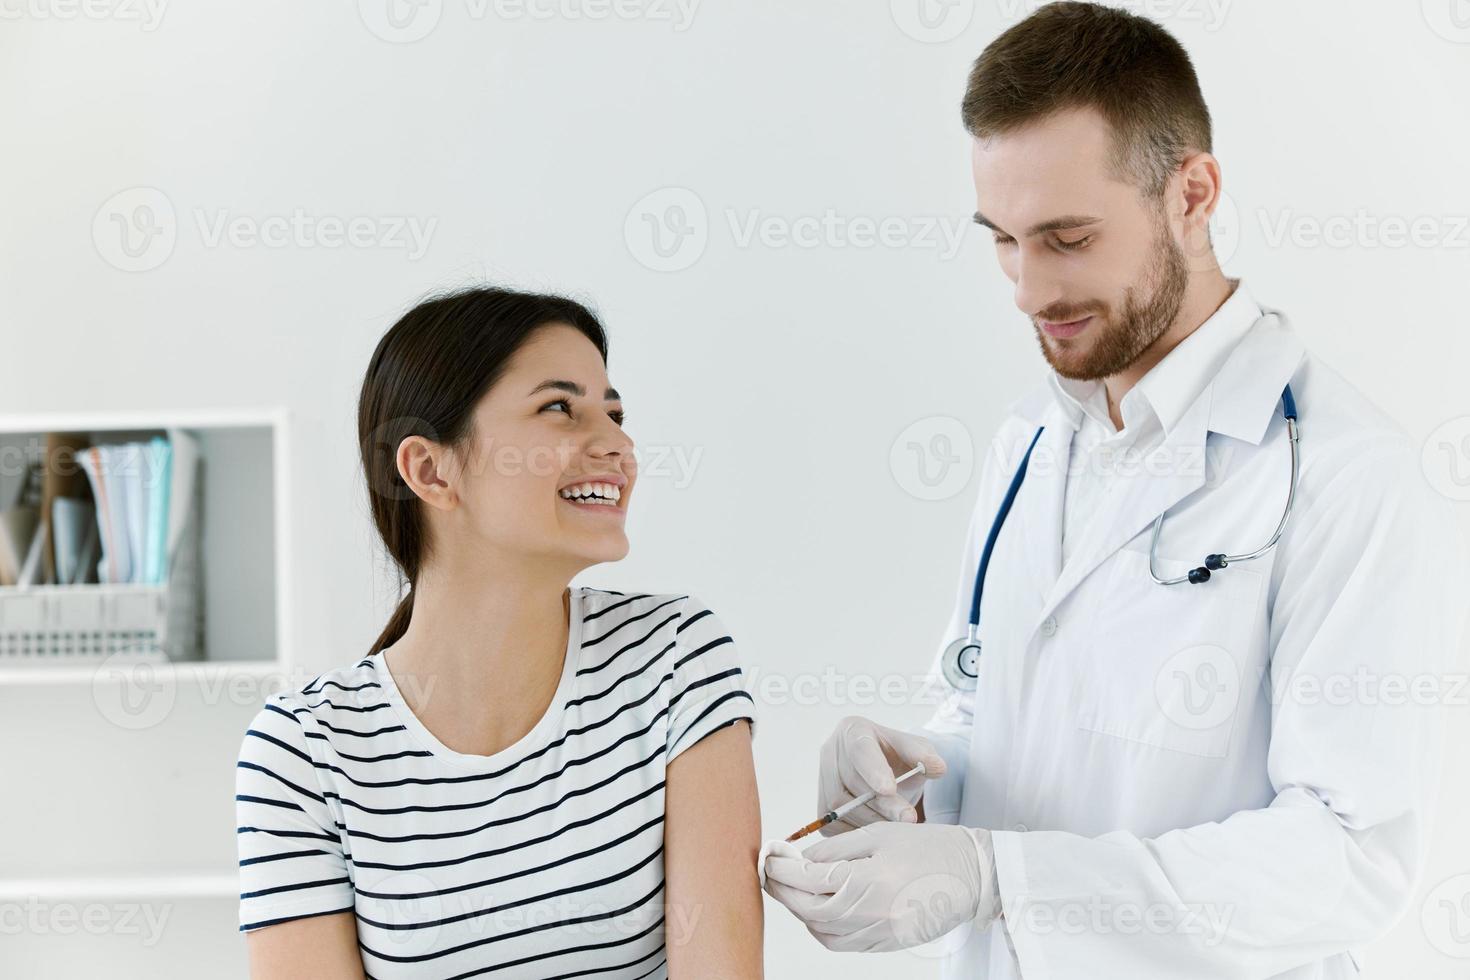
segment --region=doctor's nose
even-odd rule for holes
[[[1018,308],[1029,318],[1034,319],[1039,313],[1056,305],[1062,298],[1062,293],[1055,283],[1042,282],[1036,277],[1025,279],[1018,277],[1015,282],[1014,301]]]
[[[1057,277],[1050,275],[1044,265],[1034,260],[1029,261],[1017,252],[1006,270],[1014,285],[1014,301],[1019,310],[1032,319],[1036,314],[1056,304],[1062,297],[1061,283]]]

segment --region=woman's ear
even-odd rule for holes
[[[457,478],[462,469],[453,449],[420,436],[408,436],[399,445],[394,460],[401,478],[413,493],[426,504],[440,510],[451,510],[458,503]]]

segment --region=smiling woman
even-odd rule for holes
[[[374,523],[411,588],[366,656],[267,702],[244,737],[237,766],[237,823],[241,882],[240,929],[248,934],[253,977],[381,977],[760,977],[762,921],[756,870],[760,818],[751,755],[752,705],[732,639],[717,615],[695,596],[568,587],[578,571],[627,554],[624,519],[637,475],[619,393],[608,384],[604,330],[587,309],[567,299],[499,289],[474,289],[427,301],[408,313],[383,337],[369,363],[358,406],[362,456]]]

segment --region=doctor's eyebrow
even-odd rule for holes
[[[551,379],[542,382],[529,392],[527,398],[546,390],[560,390],[582,398],[586,395],[586,389],[581,385],[575,382],[564,380]],[[608,387],[603,396],[605,400],[621,400],[621,396],[616,389]]]
[[[1035,224],[1025,232],[1025,236],[1028,237],[1053,231],[1066,230],[1099,223],[1103,220],[1098,216],[1083,215],[1064,215]],[[983,215],[980,211],[974,213],[974,221],[978,224],[1000,234],[1007,234]]]

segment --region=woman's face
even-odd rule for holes
[[[475,407],[471,445],[455,455],[463,463],[455,479],[461,520],[469,523],[470,539],[488,543],[497,551],[579,568],[623,558],[629,549],[624,523],[637,471],[632,442],[622,428],[622,399],[611,387],[599,349],[582,333],[569,325],[549,324],[535,331],[508,363],[505,372]]]

